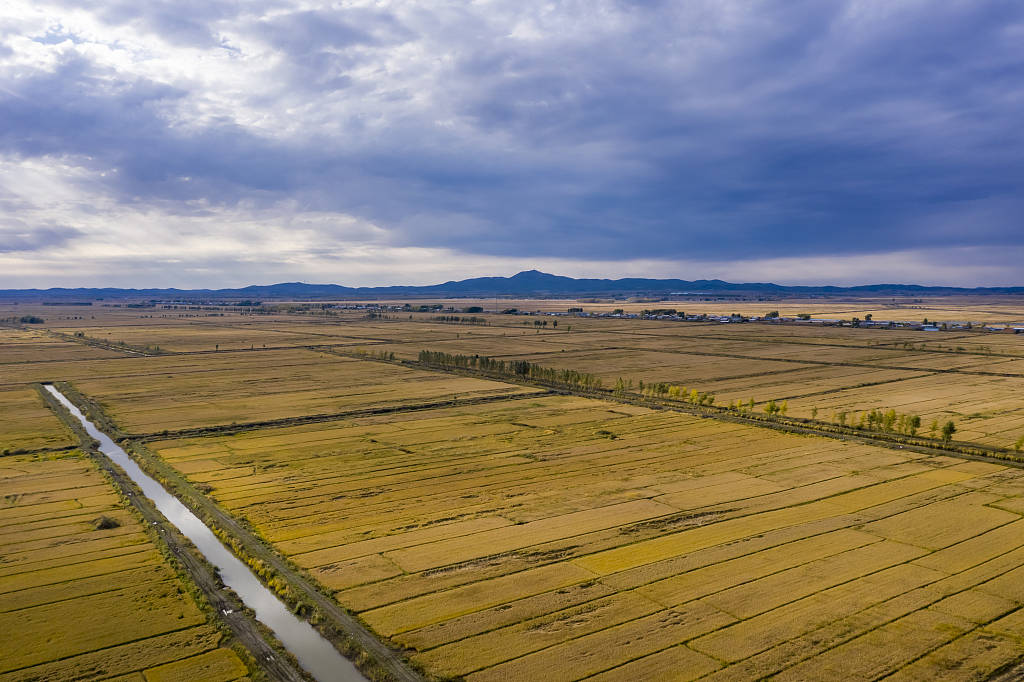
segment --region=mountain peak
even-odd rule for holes
[[[534,282],[541,281],[558,281],[568,279],[564,277],[542,272],[536,269],[533,269],[520,272],[507,279],[519,282],[524,281],[530,281]]]

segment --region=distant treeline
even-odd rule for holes
[[[431,317],[430,320],[451,324],[457,324],[468,325],[485,326],[489,324],[486,318],[473,316],[468,317],[453,315],[441,315]]]
[[[4,318],[2,321],[6,323],[35,324],[42,324],[46,321],[43,318],[31,315],[19,316],[21,317],[16,316]]]
[[[713,405],[715,401],[715,395],[711,393],[699,392],[695,389],[689,389],[684,386],[662,383],[649,383],[645,385],[641,380],[638,387],[642,396],[652,398],[667,398],[684,401],[696,405]],[[737,406],[729,405],[730,409],[742,409],[742,404]],[[625,389],[632,390],[631,381]]]
[[[395,353],[388,351],[371,351],[361,348],[356,348],[351,350],[346,351],[345,354],[363,358],[367,358],[385,361],[395,361]]]
[[[548,368],[523,360],[505,361],[477,355],[468,355],[422,350],[419,354],[419,362],[426,364],[448,368],[471,369],[499,375],[524,377],[549,383],[591,390],[601,389],[601,379],[592,374],[569,369]]]

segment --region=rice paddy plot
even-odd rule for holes
[[[0,452],[23,451],[71,446],[77,442],[73,434],[45,404],[36,389],[26,387],[0,391],[0,415],[2,415],[2,427],[0,427]]]
[[[859,414],[875,409],[893,409],[900,413],[916,414],[922,418],[921,433],[935,435],[945,422],[953,420],[957,428],[955,440],[1009,448],[1024,435],[1024,403],[1020,400],[1024,392],[1024,377],[1002,377],[936,375],[908,379],[879,386],[852,388],[821,395],[790,399],[790,414],[810,417],[810,411],[816,407],[820,416],[827,418],[840,412],[846,412],[850,420],[857,421]],[[930,429],[934,421],[937,429]]]
[[[505,404],[487,404],[150,443],[150,448],[255,529],[379,633],[411,651],[414,660],[436,675],[462,675],[471,680],[628,679],[633,675],[672,669],[668,679],[741,678],[837,670],[831,651],[844,645],[861,655],[872,647],[896,649],[864,670],[872,675],[899,672],[934,652],[975,651],[980,630],[1024,605],[1014,571],[1024,572],[1024,536],[1016,500],[1024,500],[1024,470],[781,433],[672,413],[630,409],[586,398],[548,396]],[[1024,647],[1007,634],[996,637],[991,666],[1024,656]]]
[[[145,365],[150,371],[74,380],[75,388],[97,400],[122,429],[135,433],[223,425],[383,407],[394,407],[431,401],[528,393],[536,390],[468,377],[451,377],[385,363],[369,362],[301,350],[256,352],[225,352],[210,360],[192,356],[155,358]]]
[[[0,680],[61,680],[140,676],[150,679],[187,679],[190,674],[199,674],[201,679],[226,681],[247,678],[248,670],[194,601],[188,590],[91,460],[73,452],[55,456],[14,455],[3,458],[0,470],[0,515],[4,531],[0,535],[0,631],[4,632],[4,654],[0,659]],[[55,531],[42,536],[23,530],[27,525],[42,522]]]
[[[199,321],[175,325],[166,324],[158,325],[147,324],[93,327],[82,327],[62,329],[64,333],[81,334],[88,338],[101,340],[115,345],[123,343],[130,346],[158,349],[163,351],[180,352],[241,350],[310,345],[324,343],[322,337],[280,330],[266,325],[237,324],[230,326],[208,322]]]
[[[5,372],[15,369],[4,365],[28,363],[67,361],[122,357],[126,354],[109,349],[99,348],[60,339],[39,330],[24,330],[0,327],[0,367]]]

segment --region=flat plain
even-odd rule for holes
[[[392,407],[460,396],[464,399],[512,395],[536,391],[473,377],[452,377],[399,366],[380,364],[301,349],[216,355],[212,357],[170,356],[137,361],[140,372],[77,380],[75,386],[98,401],[118,425],[128,432],[141,433],[324,414],[379,407]]]
[[[1000,650],[974,672],[990,672],[1022,655],[1013,615],[1024,600],[1009,574],[1024,573],[1024,472],[1008,467],[775,433],[752,427],[580,398],[544,397],[510,406],[476,406],[405,415],[152,443],[152,448],[326,587],[378,632],[413,652],[413,659],[434,673],[478,680],[578,679],[600,674],[602,679],[639,679],[671,669],[671,679],[755,679],[779,673],[820,680],[837,661],[834,650],[853,650],[884,625],[914,634],[879,670],[859,671],[857,655],[838,666],[854,680],[901,671],[912,662],[925,675],[938,675],[950,650]],[[966,618],[957,604],[978,603]]]
[[[1024,470],[1017,466],[1014,444],[1024,437],[1024,335],[846,328],[794,324],[675,322],[616,318],[486,315],[470,324],[448,324],[435,313],[396,312],[381,319],[357,310],[326,311],[290,304],[256,315],[224,307],[197,311],[103,307],[40,312],[45,325],[0,330],[0,404],[18,406],[20,427],[2,433],[12,447],[68,447],[70,436],[34,395],[33,381],[64,381],[98,407],[112,423],[256,534],[432,677],[498,680],[986,679],[1014,669],[1024,657]],[[935,448],[885,447],[867,431],[856,441],[788,433],[706,414],[692,414],[645,402],[639,384],[667,383],[716,396],[716,404],[786,402],[789,416],[831,423],[839,415],[891,410],[920,416],[925,437],[930,423],[956,422],[955,445],[995,447],[1006,461],[972,461]],[[678,308],[723,312],[777,309],[838,317],[897,314],[1006,322],[1024,319],[1024,305],[1014,301],[941,299],[891,304],[883,300],[672,304]],[[526,380],[418,364],[422,349],[594,373],[609,390],[621,377],[625,391],[574,394]],[[508,307],[557,311],[580,305],[596,311],[655,304],[522,301]],[[37,527],[15,513],[12,537],[33,542]],[[46,459],[41,454],[0,459],[21,477],[24,457]],[[76,469],[64,481],[90,480]]]

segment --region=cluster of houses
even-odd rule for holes
[[[757,316],[705,314],[688,315],[681,313],[653,312],[630,313],[619,310],[608,312],[585,312],[581,310],[572,310],[568,312],[528,312],[516,311],[516,314],[555,316],[570,316],[590,318],[635,319],[673,321],[732,323],[760,322],[764,323],[821,326],[833,326],[930,331],[977,331],[1011,333],[1024,333],[1024,326],[993,325],[979,326],[963,321],[955,321],[929,324],[922,322],[899,320],[849,320],[824,318],[772,316]]]
[[[978,327],[969,322],[947,322],[932,324],[910,321],[886,320],[873,320],[814,318],[808,316],[790,317],[774,315],[757,316],[706,314],[687,314],[676,312],[645,311],[640,313],[630,313],[619,310],[608,312],[586,312],[572,308],[569,312],[517,312],[517,314],[530,314],[550,316],[571,316],[589,318],[635,319],[674,321],[733,323],[760,322],[765,323],[822,326],[834,326],[915,330],[928,331],[980,331],[1014,333],[1024,333],[1024,327],[997,325]]]
[[[788,322],[808,324],[822,324],[834,326],[856,326],[866,328],[903,329],[933,332],[944,331],[974,331],[1020,333],[1024,333],[1024,327],[999,326],[978,326],[968,322],[954,321],[928,324],[923,322],[888,320],[861,320],[857,321],[843,320],[829,320],[821,319],[799,320],[788,319]]]
[[[759,316],[704,314],[687,314],[673,310],[659,310],[636,312],[627,312],[621,309],[588,312],[580,308],[570,308],[566,311],[529,311],[510,308],[500,312],[510,315],[560,317],[659,320],[681,322],[744,323],[753,322],[780,324],[914,330],[933,332],[946,331],[977,331],[1007,333],[1024,333],[1024,326],[998,325],[975,325],[968,321],[951,321],[930,323],[903,320],[845,319],[813,318],[806,315],[795,317],[772,315]],[[439,311],[459,312],[453,306],[445,307],[439,304],[417,306],[369,303],[361,304],[336,304],[329,307],[351,310],[422,312]],[[485,312],[481,309],[468,309],[464,312]]]

